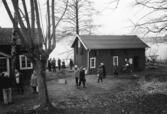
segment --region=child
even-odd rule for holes
[[[31,84],[33,91],[34,94],[38,93],[37,90],[38,83],[37,80],[37,74],[34,69],[32,76],[31,77]]]

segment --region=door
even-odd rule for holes
[[[139,61],[139,57],[138,56],[134,56],[134,70],[138,70],[139,66],[139,62],[137,61]]]

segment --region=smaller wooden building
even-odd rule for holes
[[[87,35],[79,35],[81,36],[76,36],[76,37],[72,45],[74,49],[74,64],[78,65],[79,67],[81,66],[86,67],[87,70],[89,74],[95,74],[97,71],[97,67],[101,64],[99,63],[104,63],[104,64],[106,68],[106,73],[109,74],[113,74],[115,65],[116,66],[118,66],[118,71],[121,72],[123,67],[126,64],[127,60],[130,64],[132,70],[134,71],[143,70],[145,67],[145,50],[148,46],[141,40],[135,35]]]

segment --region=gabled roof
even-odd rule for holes
[[[10,45],[12,40],[12,34],[13,28],[0,28],[0,45]],[[17,44],[20,44],[20,40],[17,40]]]
[[[128,49],[143,48],[150,47],[146,44],[135,35],[81,35],[77,37],[73,43],[72,48],[74,44],[74,43],[76,40],[78,38],[84,46],[86,50],[87,49]]]

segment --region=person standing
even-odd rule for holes
[[[52,63],[52,68],[53,72],[56,72],[56,62],[55,58],[53,58]]]
[[[82,66],[80,69],[79,78],[79,85],[80,87],[82,82],[83,88],[85,88],[85,84],[86,80],[85,75],[85,70]]]
[[[38,84],[37,79],[37,74],[35,70],[34,70],[31,76],[31,83],[30,84],[33,90],[33,93],[35,94],[39,93],[37,91]]]
[[[2,82],[3,86],[2,85],[3,98],[4,104],[8,104],[12,103],[12,87],[11,89],[12,85],[11,86],[12,82],[8,72],[4,72],[2,76],[3,78],[2,77],[3,84]]]
[[[107,77],[106,76],[106,71],[104,63],[101,63],[102,68],[103,72],[103,78]]]
[[[65,70],[66,68],[65,61],[63,61],[62,64],[62,69]]]
[[[103,69],[101,65],[99,65],[97,72],[98,80],[98,84],[100,81],[103,82]]]
[[[73,65],[73,61],[74,60],[70,59],[70,64],[69,62],[70,70],[72,70],[74,63]]]
[[[76,85],[78,88],[79,84],[79,74],[80,76],[79,72],[80,73],[77,65],[75,65],[74,69],[74,73]]]
[[[51,59],[49,59],[48,62],[48,70],[51,71]]]
[[[18,70],[19,69],[15,69],[15,79],[17,91],[18,94],[24,94],[23,83],[23,79],[21,78],[23,78],[21,74]]]
[[[61,61],[58,57],[58,68],[60,72],[61,69]]]
[[[114,67],[114,77],[118,77],[118,66],[116,64]]]

